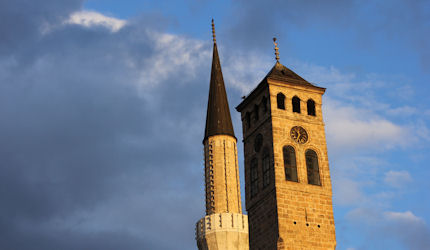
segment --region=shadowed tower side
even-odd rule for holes
[[[233,128],[218,52],[215,35],[214,24],[212,19],[213,40],[214,44],[207,113],[204,141],[205,174],[206,216],[198,221],[196,227],[196,239],[199,250],[234,250],[238,249],[245,250],[249,249],[248,244],[248,223],[247,216],[242,214],[238,165],[236,139]]]

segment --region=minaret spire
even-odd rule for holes
[[[212,20],[213,46],[213,56],[211,72],[209,95],[208,101],[206,123],[205,134],[204,141],[210,136],[217,135],[229,135],[235,137],[228,102],[223,78],[220,61],[217,48],[214,23],[213,18]]]

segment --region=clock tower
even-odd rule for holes
[[[245,189],[246,209],[248,213],[250,249],[335,249],[336,245],[332,200],[332,191],[322,110],[322,96],[326,89],[313,85],[280,63],[276,39],[274,39],[275,45],[276,62],[274,66],[266,76],[257,86],[236,108],[241,114],[243,133],[245,168]]]

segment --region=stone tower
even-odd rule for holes
[[[205,134],[203,141],[204,147],[205,173],[206,216],[198,221],[196,227],[196,237],[198,248],[202,250],[245,250],[249,249],[248,237],[248,223],[247,216],[242,214],[238,165],[236,139],[233,128],[230,113],[217,47],[215,36],[213,20],[212,19],[213,37],[213,55],[207,112]]]
[[[321,106],[325,88],[318,87],[310,83],[280,63],[276,39],[274,39],[277,62],[267,75],[258,85],[236,108],[241,114],[243,130],[245,161],[245,174],[246,208],[248,213],[250,246],[250,250],[271,249],[335,249],[336,244],[332,202],[332,191],[327,153],[326,142]]]

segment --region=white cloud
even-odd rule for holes
[[[154,86],[164,81],[173,75],[180,75],[182,81],[189,79],[193,79],[202,68],[201,65],[208,65],[211,59],[209,47],[205,47],[205,43],[199,40],[193,39],[189,39],[176,35],[164,33],[151,32],[150,38],[154,39],[150,42],[154,44],[154,52],[151,57],[146,58],[146,64],[141,73],[139,79],[139,83],[143,86]],[[209,66],[206,66],[208,70],[209,73]]]
[[[113,32],[120,30],[127,22],[124,20],[104,15],[98,12],[93,11],[89,11],[83,10],[85,11],[80,11],[72,13],[69,18],[65,23],[70,24],[76,24],[81,25],[87,27],[97,26],[101,26],[105,27],[109,29]]]
[[[397,222],[399,222],[409,224],[423,224],[425,223],[423,219],[415,215],[410,211],[402,212],[394,212],[388,211],[383,213],[384,217],[385,218],[390,221]]]
[[[408,171],[402,170],[404,171],[393,171],[391,170],[385,173],[384,182],[389,185],[393,187],[400,188],[406,185],[411,182],[412,182],[413,179],[412,178]]]
[[[353,106],[347,106],[346,104],[339,102],[334,102],[326,99],[326,103],[324,109],[327,127],[327,137],[332,146],[337,149],[354,148],[358,147],[376,149],[374,148],[385,149],[393,148],[394,146],[404,145],[408,142],[402,139],[409,134],[407,128],[396,124],[382,117],[380,117],[368,110],[364,110]]]
[[[243,54],[239,54],[233,51],[234,52],[227,51],[227,53],[223,53],[221,50],[221,60],[224,59],[223,54],[230,55],[225,57],[225,62],[221,61],[222,65],[223,72],[225,76],[225,80],[233,87],[239,90],[241,94],[245,95],[250,93],[253,88],[255,88],[270,70],[274,66],[274,62],[270,60],[266,57],[252,53]],[[225,48],[219,48],[222,50]]]

